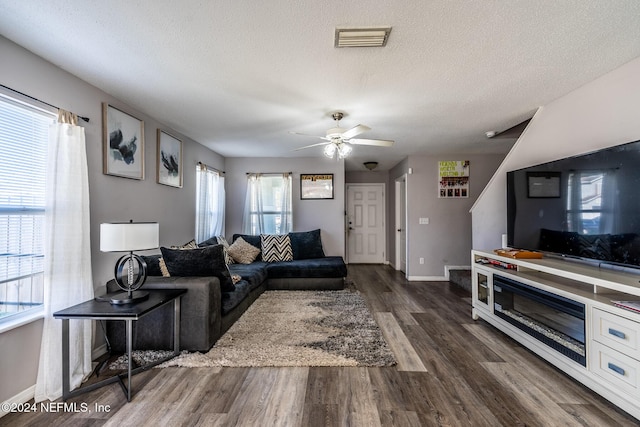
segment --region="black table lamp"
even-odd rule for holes
[[[103,223],[100,227],[100,250],[104,252],[129,252],[117,261],[114,271],[115,281],[124,292],[116,294],[109,299],[112,304],[127,304],[147,299],[149,292],[137,290],[144,284],[146,278],[146,264],[141,257],[132,252],[136,251],[154,249],[159,247],[159,223],[141,222],[136,223],[132,221],[124,223]],[[127,270],[125,280],[125,270]]]

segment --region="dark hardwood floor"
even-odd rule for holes
[[[556,369],[483,321],[472,321],[471,316],[471,298],[469,293],[445,282],[409,282],[388,266],[349,265],[349,277],[365,297],[399,362],[397,366],[390,368],[175,368],[153,369],[134,377],[134,398],[127,404],[119,385],[113,384],[70,400],[91,410],[85,413],[10,414],[0,419],[0,425],[15,426],[199,426],[562,426],[637,426],[638,421]],[[109,411],[96,412],[96,405],[109,406]]]

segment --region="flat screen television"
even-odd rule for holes
[[[507,225],[508,245],[513,248],[539,251],[562,256],[636,268],[640,268],[640,141],[635,141],[586,154],[507,172]]]

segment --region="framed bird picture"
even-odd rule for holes
[[[103,170],[104,174],[140,180],[144,179],[144,122],[127,113],[108,104],[103,102]]]
[[[182,155],[182,141],[163,131],[158,128],[157,135],[157,183],[175,187],[182,188],[183,184]]]

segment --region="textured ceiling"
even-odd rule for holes
[[[40,0],[20,1],[0,0],[0,34],[226,157],[258,157],[321,156],[321,148],[293,151],[318,140],[288,134],[289,130],[321,136],[333,123],[329,114],[337,109],[348,113],[341,123],[344,128],[361,123],[373,128],[361,138],[395,139],[394,148],[356,147],[346,169],[363,171],[362,161],[377,160],[385,170],[410,154],[505,152],[515,140],[485,138],[486,130],[502,131],[530,117],[539,107],[640,56],[640,2],[636,0],[476,0],[406,1],[364,0],[344,1],[156,0],[62,1]],[[337,26],[393,26],[386,48],[334,48],[334,31]]]

